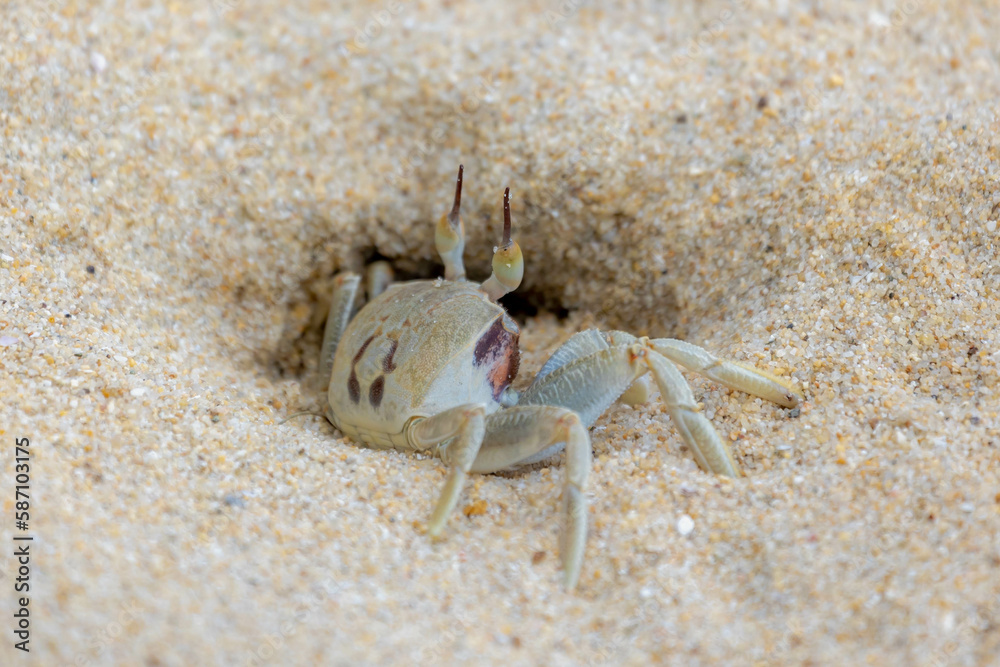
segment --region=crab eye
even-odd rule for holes
[[[499,248],[494,255],[492,262],[492,269],[498,281],[511,291],[515,290],[519,285],[523,277],[523,257],[517,242],[510,241],[508,246]]]
[[[495,301],[505,294],[515,290],[519,285],[523,277],[523,256],[518,245],[511,237],[511,219],[509,201],[509,187],[504,192],[504,229],[501,245],[495,249],[492,261],[493,275],[481,287],[487,293],[491,300]]]
[[[442,216],[437,226],[435,238],[438,251],[443,255],[455,249],[463,239],[464,232],[460,215],[461,196],[464,167],[460,164],[456,184],[455,197],[453,207],[450,213]]]

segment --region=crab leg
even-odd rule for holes
[[[690,387],[677,368],[665,357],[652,350],[640,348],[646,363],[652,371],[672,420],[684,440],[692,450],[700,467],[704,470],[727,476],[736,477],[741,474],[732,456],[730,449],[722,442],[713,426],[700,412]]]
[[[521,397],[519,405],[538,404],[557,405],[577,411],[585,425],[590,425],[640,376],[651,370],[672,418],[685,441],[694,452],[696,459],[703,469],[719,474],[734,476],[739,475],[728,449],[705,417],[699,412],[693,396],[685,380],[667,358],[654,351],[642,340],[626,335],[621,340],[633,339],[636,343],[620,344],[578,358],[561,366],[530,386]]]
[[[516,407],[491,414],[486,419],[486,435],[470,471],[477,473],[487,473],[516,467],[548,458],[566,448],[566,475],[563,489],[564,523],[560,544],[564,575],[564,584],[567,589],[574,588],[578,579],[585,547],[587,522],[587,503],[583,494],[591,466],[591,448],[589,436],[579,417],[574,412],[558,407],[536,405]]]
[[[602,332],[596,329],[589,329],[575,334],[562,344],[550,357],[537,374],[534,381],[537,382],[553,371],[570,362],[587,355],[607,348],[614,344],[635,342],[636,338],[630,334],[618,331]],[[650,390],[649,379],[645,376],[641,376],[619,397],[618,401],[628,405],[638,405],[648,401]]]
[[[428,523],[427,532],[432,537],[439,535],[456,504],[466,477],[475,460],[483,440],[485,428],[484,424],[485,408],[480,404],[465,404],[444,411],[436,415],[410,422],[407,432],[407,438],[413,449],[419,451],[432,450],[451,470],[441,495]]]
[[[718,358],[699,347],[678,340],[637,338],[625,332],[599,332],[591,330],[576,334],[560,347],[538,375],[533,383],[520,397],[519,405],[541,404],[558,405],[577,411],[588,427],[616,400],[632,399],[622,392],[633,393],[647,371],[651,371],[673,420],[703,469],[725,475],[739,474],[728,448],[720,439],[712,426],[699,412],[689,386],[672,361],[739,391],[743,391],[787,407],[795,407],[801,397],[786,381],[754,368]],[[628,389],[632,375],[639,380]]]
[[[356,273],[344,272],[337,275],[334,279],[334,286],[330,308],[325,326],[317,376],[317,384],[321,384],[325,388],[330,380],[334,356],[340,339],[354,313],[357,308],[360,281],[360,277]]]
[[[586,355],[609,348],[609,346],[601,332],[596,329],[588,329],[574,334],[555,350],[535,376],[534,382],[537,382],[554,371],[568,363]]]
[[[580,356],[562,365],[534,382],[519,398],[518,405],[548,405],[564,407],[577,413],[585,426],[589,427],[618,399],[639,376],[647,372],[647,368],[632,363],[629,345],[616,345]]]
[[[717,474],[737,476],[739,472],[729,450],[708,421],[698,410],[697,404],[687,383],[668,358],[657,350],[657,342],[636,338],[621,331],[600,334],[608,347],[576,358],[548,371],[533,383],[520,398],[519,405],[541,404],[562,406],[577,412],[585,424],[590,425],[640,376],[651,371],[674,422],[702,468]],[[747,368],[726,362],[720,362],[715,366],[708,365],[707,371],[715,373],[714,368],[724,368],[738,379],[740,388],[752,388],[770,398],[784,397],[770,390],[765,391],[759,387],[783,386],[765,376]],[[749,382],[728,368],[739,368],[746,376],[761,379]],[[595,336],[580,337],[591,347],[598,347]]]
[[[374,299],[386,290],[393,283],[394,272],[389,262],[383,261],[376,261],[367,266],[365,277],[367,298],[369,302]]]
[[[700,374],[733,389],[754,395],[787,408],[794,408],[803,397],[784,380],[761,370],[735,362],[720,359],[704,349],[692,344],[677,339],[653,339],[648,342],[658,352],[672,361],[692,371]]]
[[[618,398],[618,402],[626,405],[633,406],[641,405],[649,401],[651,390],[650,381],[648,376],[643,375],[636,379],[630,387]]]

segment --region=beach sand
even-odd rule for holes
[[[89,3],[5,3],[0,30],[0,430],[3,439],[0,663],[57,665],[326,664],[814,664],[999,665],[1000,661],[1000,144],[1000,8],[994,3],[664,3],[350,3],[256,0]],[[281,419],[321,400],[309,387],[331,276],[381,256],[404,278],[439,275],[432,225],[448,208],[457,164],[465,164],[463,204],[469,274],[482,280],[501,229],[501,192],[511,187],[515,236],[526,255],[525,283],[508,305],[522,325],[522,388],[561,341],[589,325],[684,339],[794,381],[807,400],[793,412],[689,375],[695,396],[746,474],[730,480],[700,471],[656,395],[646,406],[614,406],[594,427],[589,538],[578,591],[559,587],[560,461],[522,473],[474,477],[439,543],[420,532],[447,474],[439,460],[358,448],[319,418]],[[13,649],[14,439],[30,438],[31,655]]]

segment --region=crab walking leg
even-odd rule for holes
[[[684,379],[668,359],[652,349],[647,340],[616,332],[612,340],[634,341],[629,344],[618,344],[568,362],[532,384],[520,398],[519,405],[545,404],[565,407],[578,413],[585,425],[589,426],[642,375],[651,370],[672,418],[703,469],[720,474],[735,476],[740,475],[731,455],[706,418],[699,413],[692,392]]]
[[[669,414],[682,437],[692,450],[699,465],[702,469],[716,474],[737,477],[740,473],[729,449],[721,440],[713,426],[699,411],[690,387],[677,368],[665,357],[652,350],[645,349],[644,359],[652,371]]]
[[[337,275],[334,279],[334,286],[330,308],[325,326],[316,383],[326,387],[330,381],[334,355],[341,337],[356,309],[360,282],[360,278],[356,273],[345,272]]]
[[[618,402],[630,406],[635,406],[645,404],[649,400],[651,389],[649,376],[643,375],[636,379],[630,387],[618,398]]]
[[[476,458],[483,440],[485,429],[485,407],[480,404],[465,404],[447,410],[431,417],[411,422],[407,432],[407,439],[416,451],[432,450],[451,470],[442,493],[427,525],[427,532],[432,537],[439,535],[456,504],[466,477]]]
[[[393,283],[394,272],[389,262],[383,261],[376,261],[367,266],[365,276],[367,300],[371,301],[384,292]]]
[[[590,427],[629,387],[638,377],[649,370],[646,366],[634,363],[635,355],[630,351],[635,345],[616,345],[577,358],[564,364],[533,383],[519,398],[519,405],[547,405],[564,407],[577,413],[585,426]]]
[[[565,587],[573,590],[578,580],[585,548],[587,524],[587,503],[583,494],[591,466],[591,446],[588,434],[578,415],[564,408],[537,405],[516,407],[491,414],[486,419],[486,435],[470,472],[485,473],[508,469],[547,458],[566,448],[566,475],[563,488],[564,524],[560,542]]]
[[[552,372],[577,359],[619,344],[628,344],[637,341],[635,337],[624,332],[602,332],[596,329],[589,329],[575,334],[562,344],[549,358],[535,377],[535,383]],[[649,379],[645,376],[641,376],[618,398],[619,402],[629,405],[639,405],[648,401],[650,393]]]
[[[788,408],[797,406],[802,397],[788,382],[769,373],[737,362],[721,359],[700,347],[686,342],[674,339],[651,339],[648,344],[655,350],[672,361],[696,373],[700,374],[735,390],[750,394]]]
[[[607,349],[609,345],[598,329],[588,329],[574,334],[555,350],[535,376],[536,382],[570,362],[592,353]]]
[[[642,375],[618,398],[618,402],[631,406],[640,405],[648,402],[651,391],[651,383],[650,378],[646,375]],[[609,345],[616,345],[636,342],[638,339],[631,334],[620,331],[599,332]]]

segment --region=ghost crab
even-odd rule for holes
[[[565,450],[564,521],[561,550],[565,587],[572,590],[578,581],[586,539],[587,509],[584,492],[591,465],[591,445],[587,429],[617,400],[636,405],[648,399],[650,372],[677,428],[703,470],[736,477],[740,472],[729,450],[700,410],[677,364],[729,387],[793,408],[801,398],[787,382],[754,368],[716,358],[709,352],[680,340],[639,338],[624,332],[589,330],[575,334],[557,349],[522,395],[509,388],[519,368],[518,327],[496,300],[519,287],[523,273],[522,252],[512,239],[508,188],[503,199],[504,228],[501,245],[495,249],[491,275],[482,285],[466,279],[463,263],[464,229],[460,215],[463,168],[459,167],[453,209],[436,225],[435,244],[445,266],[445,279],[413,281],[391,285],[391,270],[383,262],[367,270],[368,303],[355,314],[361,293],[361,277],[352,273],[338,274],[323,339],[318,377],[328,379],[326,417],[348,438],[371,447],[425,452],[438,457],[451,470],[426,528],[431,537],[438,537],[455,506],[467,474],[496,472],[538,462]]]

